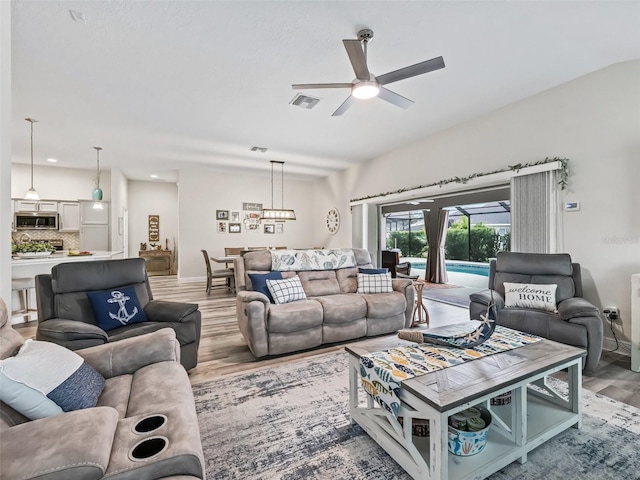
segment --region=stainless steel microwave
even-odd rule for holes
[[[16,230],[28,230],[39,229],[37,230],[45,229],[58,230],[58,213],[54,212],[19,212],[15,214],[15,218],[14,218]]]

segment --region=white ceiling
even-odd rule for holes
[[[102,146],[101,167],[119,167],[128,178],[148,180],[151,173],[172,181],[181,165],[211,165],[224,170],[269,171],[271,158],[284,161],[287,178],[314,179],[381,155],[401,146],[614,63],[640,58],[640,1],[537,2],[383,1],[155,1],[12,1],[13,162],[29,163],[29,126],[24,117],[38,118],[34,135],[35,163],[44,165],[48,157],[56,158],[60,167],[95,169],[95,146]],[[417,102],[406,111],[379,99],[358,102],[342,117],[330,116],[349,94],[349,90],[310,90],[302,92],[323,99],[312,111],[288,105],[297,92],[291,89],[291,83],[352,82],[354,75],[341,39],[352,38],[365,26],[374,30],[375,38],[369,46],[369,68],[377,75],[442,55],[447,68],[391,84],[388,88]],[[87,23],[73,21],[70,10],[81,12]],[[269,147],[268,153],[249,152],[251,145]]]

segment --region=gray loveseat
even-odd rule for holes
[[[470,295],[470,319],[477,319],[486,312],[487,306],[491,300],[491,291],[497,308],[497,323],[506,327],[541,336],[551,340],[585,349],[587,353],[583,366],[585,370],[590,371],[596,367],[601,355],[603,343],[603,323],[596,307],[583,298],[580,264],[572,263],[569,254],[538,254],[532,253],[498,252],[497,259],[490,261],[489,289]],[[515,307],[505,308],[505,282],[524,284],[557,284],[556,294],[557,313],[529,308]]]
[[[411,325],[415,294],[411,279],[392,279],[393,293],[357,294],[358,268],[373,268],[370,253],[363,249],[353,248],[356,264],[352,267],[321,270],[293,271],[282,271],[284,279],[299,275],[307,299],[284,304],[272,304],[265,294],[253,290],[249,273],[267,273],[272,271],[272,253],[267,250],[248,252],[234,261],[235,279],[237,292],[236,307],[239,327],[252,353],[257,357],[282,354],[312,348],[324,344],[377,335],[392,333]]]
[[[4,403],[0,401],[0,477],[4,480],[28,479],[69,480],[96,480],[106,478],[117,480],[161,479],[166,480],[193,480],[205,478],[205,467],[192,389],[186,372],[179,362],[180,351],[174,330],[167,328],[117,342],[75,351],[107,380],[95,407],[71,411],[31,421]],[[22,336],[11,327],[4,302],[0,298],[0,361],[13,357],[24,342]]]

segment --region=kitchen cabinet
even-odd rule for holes
[[[58,202],[59,224],[59,231],[65,232],[80,231],[80,207],[78,202]]]
[[[109,251],[109,225],[89,225],[82,225],[80,229],[80,250],[85,251]]]
[[[171,275],[171,264],[172,252],[169,250],[139,250],[139,256],[145,259],[147,272],[148,276]]]
[[[15,212],[58,212],[58,202],[52,201],[44,201],[22,200],[15,200]]]
[[[90,251],[109,250],[110,241],[109,238],[109,213],[110,211],[108,202],[102,202],[103,209],[93,209],[94,201],[79,201],[80,217],[80,249]]]
[[[101,202],[103,206],[103,209],[94,209],[93,206],[95,202],[91,201],[80,201],[80,224],[83,225],[94,224],[109,225],[109,202]]]

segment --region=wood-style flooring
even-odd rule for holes
[[[210,381],[221,376],[293,361],[340,350],[346,345],[356,345],[372,351],[387,348],[398,342],[396,334],[342,343],[293,354],[264,359],[256,359],[249,350],[237,326],[235,308],[235,295],[231,294],[220,282],[220,288],[214,288],[210,296],[206,295],[204,282],[198,283],[178,284],[176,276],[155,276],[150,278],[154,298],[159,299],[198,303],[202,316],[202,327],[198,366],[189,372],[190,380],[193,385]],[[630,370],[630,357],[614,353],[604,353],[596,371],[583,375],[583,387],[592,391],[640,408],[640,374]],[[463,308],[425,299],[424,302],[429,312],[431,327],[460,322],[468,321],[468,310]],[[36,321],[14,326],[26,338],[35,338]],[[427,328],[423,324],[419,328]]]

